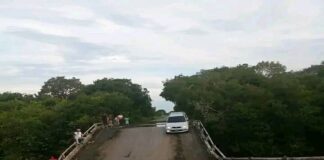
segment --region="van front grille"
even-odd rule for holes
[[[182,128],[180,127],[171,127],[174,128]]]

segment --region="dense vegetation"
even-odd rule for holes
[[[324,146],[323,140],[324,138],[324,63],[312,66],[301,71],[291,72],[287,72],[285,67],[279,63],[271,62],[261,62],[255,66],[250,66],[245,64],[234,67],[224,67],[207,70],[203,70],[192,76],[186,76],[180,75],[168,80],[164,84],[164,88],[161,94],[165,99],[175,103],[175,110],[185,111],[193,118],[202,120],[217,145],[229,156],[286,156],[318,155],[323,154]]]
[[[133,122],[142,120],[154,114],[154,108],[151,107],[151,100],[146,89],[141,87],[140,85],[134,84],[128,79],[105,79],[98,80],[90,85],[83,85],[77,78],[67,79],[64,77],[56,77],[48,80],[37,95],[28,95],[17,93],[0,93],[0,160],[41,160],[48,159],[52,155],[58,155],[69,145],[73,142],[73,132],[76,128],[80,128],[84,131],[94,123],[100,121],[100,117],[103,113],[114,114],[123,114],[128,117]]]

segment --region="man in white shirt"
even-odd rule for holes
[[[74,137],[76,141],[77,144],[80,144],[80,142],[82,139],[82,133],[80,129],[77,129],[76,133],[75,131],[74,133]]]

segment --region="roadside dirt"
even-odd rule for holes
[[[105,130],[98,134],[95,139],[95,143],[88,146],[79,155],[77,158],[79,160],[209,160],[211,159],[208,154],[205,148],[199,138],[194,134],[193,129],[190,133],[176,134],[165,134],[164,128],[156,127],[139,127],[135,128],[129,128],[121,129],[119,134],[116,130],[114,133]]]

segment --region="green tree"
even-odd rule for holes
[[[286,67],[278,62],[273,62],[263,61],[259,63],[254,67],[256,72],[259,74],[261,74],[265,76],[266,77],[271,77],[277,74],[280,74],[285,72],[286,71]]]
[[[176,76],[172,79],[165,81],[163,90],[161,96],[170,101],[175,103],[174,109],[184,111],[193,118],[202,120],[205,124],[210,134],[222,151],[231,156],[279,156],[288,155],[292,156],[313,155],[320,155],[324,145],[318,141],[323,136],[324,120],[324,79],[322,75],[322,65],[315,65],[300,72],[285,72],[285,67],[279,63],[269,62],[261,62],[254,66],[250,66],[245,64],[234,67],[226,67],[203,70],[192,76]]]
[[[73,142],[73,138],[72,133],[76,128],[80,128],[84,131],[90,127],[93,123],[100,122],[102,113],[107,113],[116,115],[121,113],[131,118],[134,123],[143,118],[155,115],[146,113],[153,110],[150,102],[150,98],[146,89],[142,89],[140,85],[131,83],[131,80],[111,80],[105,79],[83,88],[79,80],[75,78],[69,79],[62,77],[56,77],[47,81],[43,87],[38,99],[31,95],[27,95],[19,93],[12,93],[6,92],[0,95],[0,160],[39,160],[48,159],[50,155],[58,155],[68,146]]]
[[[157,116],[162,116],[167,115],[166,111],[162,109],[158,110],[155,112],[156,117]]]
[[[53,97],[61,99],[66,99],[76,95],[82,88],[83,86],[79,79],[74,78],[74,77],[70,79],[67,79],[63,76],[59,77],[54,77],[45,82],[45,83],[42,87],[40,93],[39,91],[39,96],[42,97],[47,97],[45,96]]]
[[[85,87],[84,92],[89,95],[93,94],[97,92],[120,93],[131,99],[134,103],[133,104],[132,110],[138,112],[140,112],[139,115],[148,116],[150,116],[154,114],[154,110],[152,107],[151,103],[151,99],[149,95],[149,91],[145,88],[142,88],[140,85],[132,83],[131,80],[127,79],[110,79],[105,78],[94,81],[94,84],[88,85]]]

